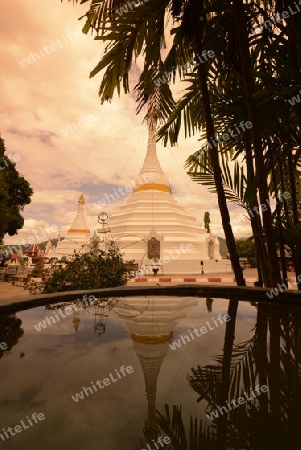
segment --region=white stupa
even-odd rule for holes
[[[147,119],[149,133],[147,151],[142,167],[135,181],[135,188],[124,204],[114,213],[109,218],[109,225],[113,239],[124,254],[125,260],[135,260],[141,270],[140,274],[147,273],[151,274],[154,260],[151,256],[156,256],[159,269],[158,274],[173,274],[192,275],[201,273],[201,260],[203,261],[205,273],[224,272],[232,272],[228,261],[222,260],[219,250],[219,242],[217,238],[204,230],[194,217],[187,213],[183,207],[179,205],[172,195],[167,177],[163,171],[157,158],[155,137],[156,129],[156,119],[153,113],[149,112]],[[153,244],[147,242],[153,238]]]
[[[83,210],[85,202],[83,194],[81,194],[78,200],[78,210],[77,214],[64,239],[60,241],[60,236],[57,245],[51,245],[50,240],[48,241],[45,252],[47,257],[55,257],[60,258],[63,256],[68,256],[73,255],[74,251],[78,252],[83,253],[90,251],[90,230],[87,225]]]

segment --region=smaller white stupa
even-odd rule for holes
[[[46,247],[46,257],[55,257],[60,258],[63,256],[68,256],[72,255],[75,251],[81,253],[85,253],[90,251],[90,230],[88,227],[84,214],[84,208],[85,200],[82,192],[78,200],[78,210],[77,214],[64,239],[60,241],[60,235],[57,244],[51,245],[49,241]]]

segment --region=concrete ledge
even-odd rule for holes
[[[172,276],[172,282],[175,283],[181,283],[183,282],[183,278],[182,277],[178,277],[174,276],[173,278]]]
[[[301,309],[301,297],[299,291],[285,291],[271,299],[266,294],[270,293],[270,289],[263,288],[215,285],[211,285],[182,284],[174,286],[122,286],[113,288],[63,292],[59,293],[51,294],[30,295],[6,298],[2,298],[1,301],[4,305],[0,307],[0,315],[12,313],[44,305],[72,301],[85,295],[93,295],[98,298],[120,297],[149,296],[170,296],[193,297],[207,298],[208,297],[229,299],[243,301],[259,302],[277,306],[287,307],[292,306]]]

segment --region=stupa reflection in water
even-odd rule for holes
[[[155,418],[156,408],[156,400],[157,382],[161,366],[169,349],[169,344],[172,337],[173,331],[180,319],[185,318],[187,308],[197,305],[198,300],[194,298],[185,298],[162,297],[149,298],[149,303],[146,309],[146,298],[130,298],[122,299],[114,310],[124,321],[130,331],[134,349],[140,362],[144,377],[147,400],[148,405],[147,416],[143,430],[146,441],[150,441],[157,438],[159,431],[157,427]],[[133,308],[137,309],[144,310],[143,314],[133,316]]]

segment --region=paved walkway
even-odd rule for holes
[[[206,276],[165,276],[148,276],[135,278],[129,281],[128,285],[135,283],[141,284],[158,283],[177,283],[175,284],[184,283],[195,283],[204,284],[217,283],[221,283],[229,285],[236,285],[234,276],[223,276],[215,275],[204,277]],[[244,278],[247,285],[253,285],[254,287],[254,282],[258,280],[257,276],[249,276]]]
[[[208,284],[215,283],[222,283],[226,285],[236,285],[235,278],[233,273],[225,273],[227,274],[215,273],[217,274],[191,275],[162,275],[158,274],[157,276],[150,275],[141,276],[133,279],[128,282],[128,285],[136,284],[134,285],[153,285],[189,283]],[[256,269],[245,269],[244,274],[246,284],[250,286],[254,286],[254,282],[258,279]]]
[[[29,292],[23,288],[22,287],[14,286],[9,282],[0,282],[0,306],[1,306],[9,303],[6,301],[8,297],[9,298],[9,302],[10,304],[19,302],[20,301],[20,297],[22,297],[29,294]]]
[[[0,298],[14,296],[27,295],[28,293],[28,291],[21,287],[15,286],[12,285],[11,282],[0,282]]]
[[[128,283],[128,285],[136,284],[134,285],[157,285],[189,283],[208,284],[212,284],[221,283],[224,285],[236,285],[235,278],[233,274],[229,273],[227,274],[209,274],[188,276],[174,275],[159,275],[155,276],[151,275],[142,276],[135,278],[131,279]],[[254,286],[254,282],[258,280],[257,269],[244,269],[244,275],[245,281],[247,286]],[[291,282],[295,282],[295,275],[292,271],[287,278]]]

